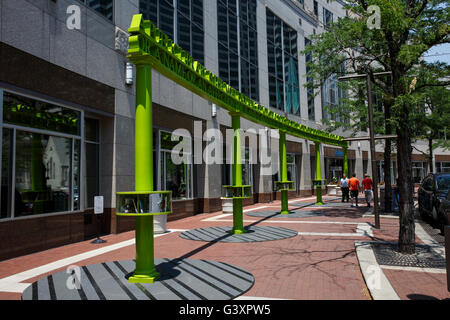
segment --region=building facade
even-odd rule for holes
[[[115,216],[115,192],[134,190],[134,132],[135,82],[126,58],[127,30],[134,14],[142,13],[186,51],[234,88],[266,107],[306,126],[323,130],[322,119],[329,116],[324,105],[338,107],[340,92],[335,78],[327,79],[318,95],[303,86],[310,80],[306,63],[311,58],[300,54],[315,33],[324,32],[325,25],[347,14],[339,1],[311,0],[101,0],[0,0],[0,83],[1,169],[0,260],[87,239],[96,234],[97,222],[93,214],[94,196],[103,195],[105,211],[101,216],[102,233],[117,233],[134,229],[134,220]],[[171,132],[180,128],[188,132],[192,140],[199,140],[208,129],[219,129],[226,137],[226,130],[231,128],[231,116],[226,112],[153,70],[152,79],[153,125],[155,189],[172,191],[174,212],[168,219],[178,219],[200,213],[216,212],[222,209],[221,190],[223,185],[231,184],[231,167],[230,163],[208,164],[195,162],[180,164],[173,163],[170,152],[176,143],[171,140]],[[315,149],[314,143],[287,135],[288,180],[294,181],[295,188],[289,196],[312,195],[312,180],[315,176]],[[258,147],[247,143],[244,147],[243,182],[252,186],[253,197],[245,203],[268,202],[280,196],[273,191],[273,182],[279,180],[278,174],[264,175],[257,161]],[[368,142],[351,142],[348,153],[349,170],[361,178],[365,172],[371,172]],[[321,145],[322,176],[329,181],[342,175],[343,153],[336,147]],[[418,183],[427,173],[427,160],[418,149],[427,153],[427,145],[419,142],[413,156],[415,178]],[[450,154],[434,149],[437,171],[450,171]],[[259,130],[264,128],[242,118],[242,128]],[[377,146],[378,168],[382,169],[382,146]],[[223,141],[224,160],[232,146]],[[193,143],[192,149],[183,151],[186,157],[194,158]],[[394,154],[392,176],[396,175]],[[278,150],[271,150],[276,159]],[[335,132],[345,137],[346,132]]]

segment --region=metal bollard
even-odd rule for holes
[[[450,225],[446,225],[444,229],[445,235],[445,247],[446,263],[447,283],[447,288],[450,293]]]

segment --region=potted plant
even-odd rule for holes
[[[338,184],[336,176],[335,178],[334,176],[328,184],[327,187],[327,194],[330,195],[337,195],[337,188],[338,188],[337,184]]]

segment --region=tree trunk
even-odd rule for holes
[[[385,139],[384,162],[384,181],[385,185],[384,212],[392,212],[392,184],[390,170],[391,172],[391,155],[392,143],[391,139]],[[392,134],[392,126],[390,125],[391,115],[391,110],[392,100],[385,97],[383,101],[384,108],[385,126],[385,134],[388,135]]]
[[[412,176],[411,145],[411,141],[408,130],[407,128],[399,128],[397,131],[397,149],[398,175],[399,207],[399,220],[400,224],[398,245],[400,253],[411,254],[415,253],[415,229],[413,204],[412,181]]]
[[[384,172],[385,194],[385,212],[392,212],[392,192],[391,169],[391,141],[390,139],[386,139],[385,143],[384,158]]]
[[[434,171],[433,154],[433,150],[432,146],[433,144],[433,140],[430,136],[428,143],[429,141],[429,165],[430,173],[433,173]]]

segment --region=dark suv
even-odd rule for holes
[[[437,174],[429,174],[423,181],[418,191],[418,197],[419,211],[423,220],[431,216],[435,222],[439,223],[440,229],[443,230],[443,225],[449,224],[448,215],[444,212],[442,204],[447,201],[446,198],[450,189],[450,173],[439,173]]]

